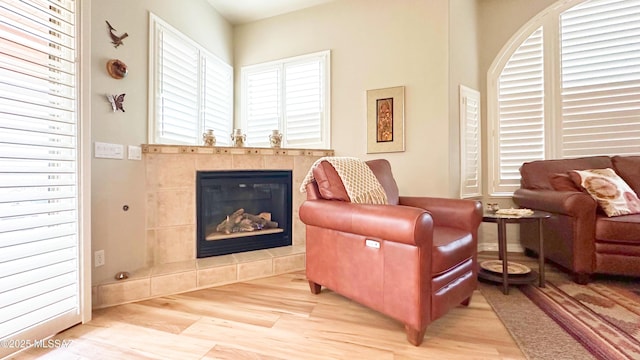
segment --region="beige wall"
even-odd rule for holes
[[[448,35],[449,31],[448,16],[449,7],[447,1],[404,0],[398,1],[340,0],[328,4],[236,27],[234,31],[234,54],[236,74],[236,101],[238,97],[239,73],[241,66],[329,49],[331,50],[331,87],[332,147],[339,156],[354,156],[366,159],[384,157],[391,163],[402,194],[449,195],[453,186],[449,178],[450,157],[448,153],[449,145],[448,106],[449,86]],[[366,90],[405,85],[405,152],[366,155]]]
[[[174,0],[103,0],[92,2],[92,56],[91,61],[92,141],[118,143],[126,146],[147,143],[148,55],[149,10],[227,62],[232,63],[232,27],[204,0],[183,0],[179,2]],[[142,161],[98,159],[92,159],[92,251],[105,250],[106,265],[93,269],[92,283],[96,284],[113,277],[118,271],[130,271],[144,266],[146,261],[145,226],[145,175]],[[108,59],[118,58],[128,65],[129,75],[121,80],[115,80],[107,74],[105,65]],[[113,113],[105,94],[126,93],[124,105],[126,112]],[[111,45],[105,20],[109,21],[118,34],[129,33],[122,46],[115,48]],[[123,205],[129,205],[129,211],[123,211]]]
[[[481,92],[478,59],[479,46],[478,39],[478,14],[479,0],[450,0],[449,5],[450,28],[449,51],[449,129],[450,133],[449,154],[450,167],[449,172],[450,191],[448,195],[452,197],[458,197],[460,184],[460,155],[459,86],[463,85]]]

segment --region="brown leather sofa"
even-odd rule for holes
[[[358,204],[350,202],[342,181],[331,164],[325,161],[312,171],[316,180],[306,186],[307,198],[299,210],[301,220],[306,224],[306,273],[312,293],[318,294],[323,286],[355,301],[398,320],[404,324],[408,341],[417,346],[422,343],[427,325],[460,304],[468,305],[477,284],[477,230],[482,218],[482,206],[478,201],[421,197],[401,197],[387,160],[372,160],[367,163],[385,190],[389,205]]]
[[[590,195],[577,188],[571,189],[571,184],[563,185],[563,177],[571,170],[611,168],[638,194],[640,194],[640,156],[596,156],[584,158],[534,161],[523,164],[520,169],[521,177],[521,188],[514,192],[513,201],[521,207],[552,212],[552,217],[544,222],[543,228],[545,258],[558,264],[573,273],[575,282],[585,284],[589,282],[592,274],[609,274],[635,276],[640,276],[640,214],[607,217]],[[523,223],[520,227],[520,240],[527,253],[539,251],[537,230]]]

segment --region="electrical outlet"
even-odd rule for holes
[[[104,250],[99,250],[94,253],[94,265],[95,267],[99,267],[105,265],[105,254]]]

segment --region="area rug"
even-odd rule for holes
[[[596,279],[587,285],[579,285],[570,280],[558,279],[551,279],[543,289],[535,286],[525,286],[520,289],[527,297],[582,345],[597,359],[640,359],[640,284],[637,279]]]
[[[508,296],[501,293],[501,285],[481,282],[479,288],[527,358],[531,360],[546,359],[640,359],[640,280],[627,278],[611,277],[598,277],[586,285],[579,285],[573,282],[568,275],[547,263],[547,279],[545,288],[540,288],[534,285],[511,286]]]

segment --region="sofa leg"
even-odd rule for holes
[[[585,285],[589,283],[591,279],[591,278],[590,274],[584,273],[575,273],[573,276],[574,282],[581,285]]]
[[[461,304],[461,305],[465,306],[469,306],[471,300],[471,296],[469,296],[469,297],[462,301]]]
[[[319,294],[321,291],[321,285],[309,280],[308,282],[309,284],[310,290],[312,294]]]
[[[410,343],[415,346],[420,346],[420,345],[423,341],[426,330],[426,326],[425,328],[421,330],[417,330],[407,325],[405,325],[406,336],[409,343]]]
[[[526,248],[524,250],[524,255],[528,257],[533,257],[537,258],[538,257],[538,253],[530,249]]]

